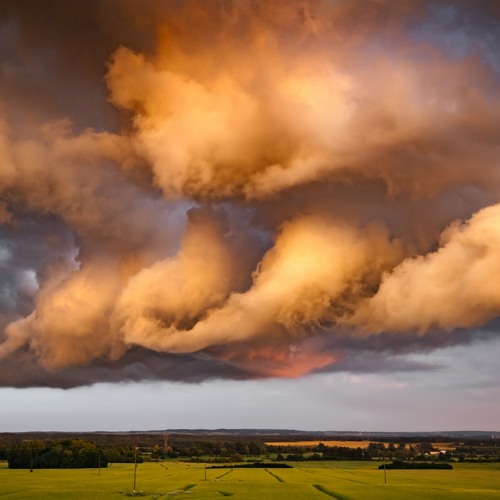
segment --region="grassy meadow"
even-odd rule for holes
[[[487,499],[500,498],[500,463],[480,464],[460,463],[454,464],[454,470],[388,470],[385,485],[383,471],[377,469],[378,463],[364,462],[301,462],[293,464],[294,469],[207,469],[205,475],[204,465],[168,461],[138,464],[137,472],[137,489],[142,497],[162,499],[177,497],[193,499],[213,499],[227,497],[255,500],[277,499],[282,500],[322,499],[335,498],[339,500],[372,499],[476,499]],[[39,469],[31,473],[27,470],[9,470],[6,463],[0,463],[0,497],[11,499],[118,499],[132,496],[134,464],[114,464],[100,473],[95,469]]]

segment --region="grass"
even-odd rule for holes
[[[281,477],[275,474],[267,469],[264,469],[267,473],[277,480],[277,481],[282,483],[285,482]]]
[[[314,489],[315,488],[319,491],[337,500],[349,500],[349,498],[336,492],[329,490],[323,486],[319,484],[313,484]]]
[[[138,465],[137,476],[137,487],[140,497],[165,500],[169,498],[214,499],[230,496],[247,500],[297,500],[320,499],[354,500],[370,498],[374,500],[452,499],[478,500],[500,498],[500,463],[478,464],[456,463],[453,470],[407,470],[387,471],[388,484],[384,485],[383,472],[376,469],[378,463],[364,462],[310,462],[294,463],[294,469],[279,469],[279,479],[274,471],[263,469],[234,469],[223,474],[216,470],[207,470],[207,481],[203,480],[205,472],[202,465],[168,461],[168,469],[159,463],[146,463]],[[133,496],[133,464],[114,464],[110,468],[102,469],[100,474],[94,469],[56,470],[8,470],[5,463],[0,463],[0,499],[93,499],[117,499]]]

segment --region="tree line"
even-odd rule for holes
[[[14,444],[10,449],[3,450],[2,457],[7,460],[9,468],[14,469],[87,468],[105,468],[110,463],[131,463],[137,458],[137,462],[142,462],[140,455],[135,458],[134,453],[135,447],[131,446],[125,447],[121,446],[104,449],[97,447],[94,442],[78,439],[71,440],[51,441],[25,441]]]
[[[288,443],[268,445],[263,442],[239,439],[235,440],[209,439],[171,439],[167,442],[157,435],[156,444],[142,446],[137,444],[97,444],[92,441],[79,438],[58,440],[24,440],[0,446],[0,460],[7,460],[10,468],[59,468],[106,467],[111,463],[131,463],[135,461],[173,459],[210,463],[258,462],[263,458],[276,461],[333,460],[379,460],[383,458],[391,460],[418,461],[432,460],[437,462],[460,461],[500,461],[500,449],[495,442],[483,443],[490,446],[464,447],[458,448],[452,452],[435,450],[430,442],[416,443],[393,443],[371,442],[365,447],[329,446],[323,443],[307,446],[292,446]]]

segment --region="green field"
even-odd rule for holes
[[[368,462],[306,462],[294,464],[294,469],[206,469],[206,476],[203,465],[173,462],[139,464],[137,470],[137,489],[143,497],[164,499],[174,497],[197,499],[212,499],[226,497],[254,500],[279,499],[322,499],[335,498],[339,500],[358,499],[487,499],[500,498],[500,463],[480,464],[454,464],[454,470],[406,470],[387,471],[387,485],[384,484],[383,471],[377,470],[377,464]],[[102,499],[131,497],[133,489],[133,464],[115,464],[99,473],[94,469],[60,470],[9,470],[5,463],[0,463],[0,497],[10,499]]]

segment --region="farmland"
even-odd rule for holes
[[[340,500],[373,499],[445,499],[450,498],[491,499],[500,497],[500,463],[479,464],[465,463],[456,463],[451,471],[428,470],[407,470],[387,471],[387,484],[384,484],[384,472],[377,469],[378,462],[296,462],[293,469],[223,469],[205,469],[204,464],[190,464],[174,461],[139,463],[137,470],[137,489],[142,497],[164,499],[180,495],[192,499],[210,499],[230,497],[252,500],[281,499],[321,499],[336,498]],[[114,464],[100,472],[96,469],[38,469],[31,473],[27,470],[9,470],[6,463],[0,463],[0,495],[10,499],[118,499],[132,496],[134,464]]]
[[[264,442],[268,446],[278,446],[301,447],[312,447],[317,446],[322,443],[323,445],[331,447],[338,446],[336,447],[361,448],[368,448],[370,444],[381,442],[386,446],[387,446],[391,443],[386,441],[352,440],[309,440],[305,441],[280,441]],[[432,446],[441,450],[452,450],[456,449],[456,444],[447,442],[443,443],[442,442],[436,443],[432,442]]]
[[[323,445],[331,447],[335,446],[353,448],[366,448],[372,443],[376,443],[375,441],[345,440],[310,440],[306,441],[282,441],[264,442],[268,446],[278,446],[301,447],[312,447],[317,446],[322,443]],[[388,445],[388,442],[383,442],[384,445]]]

